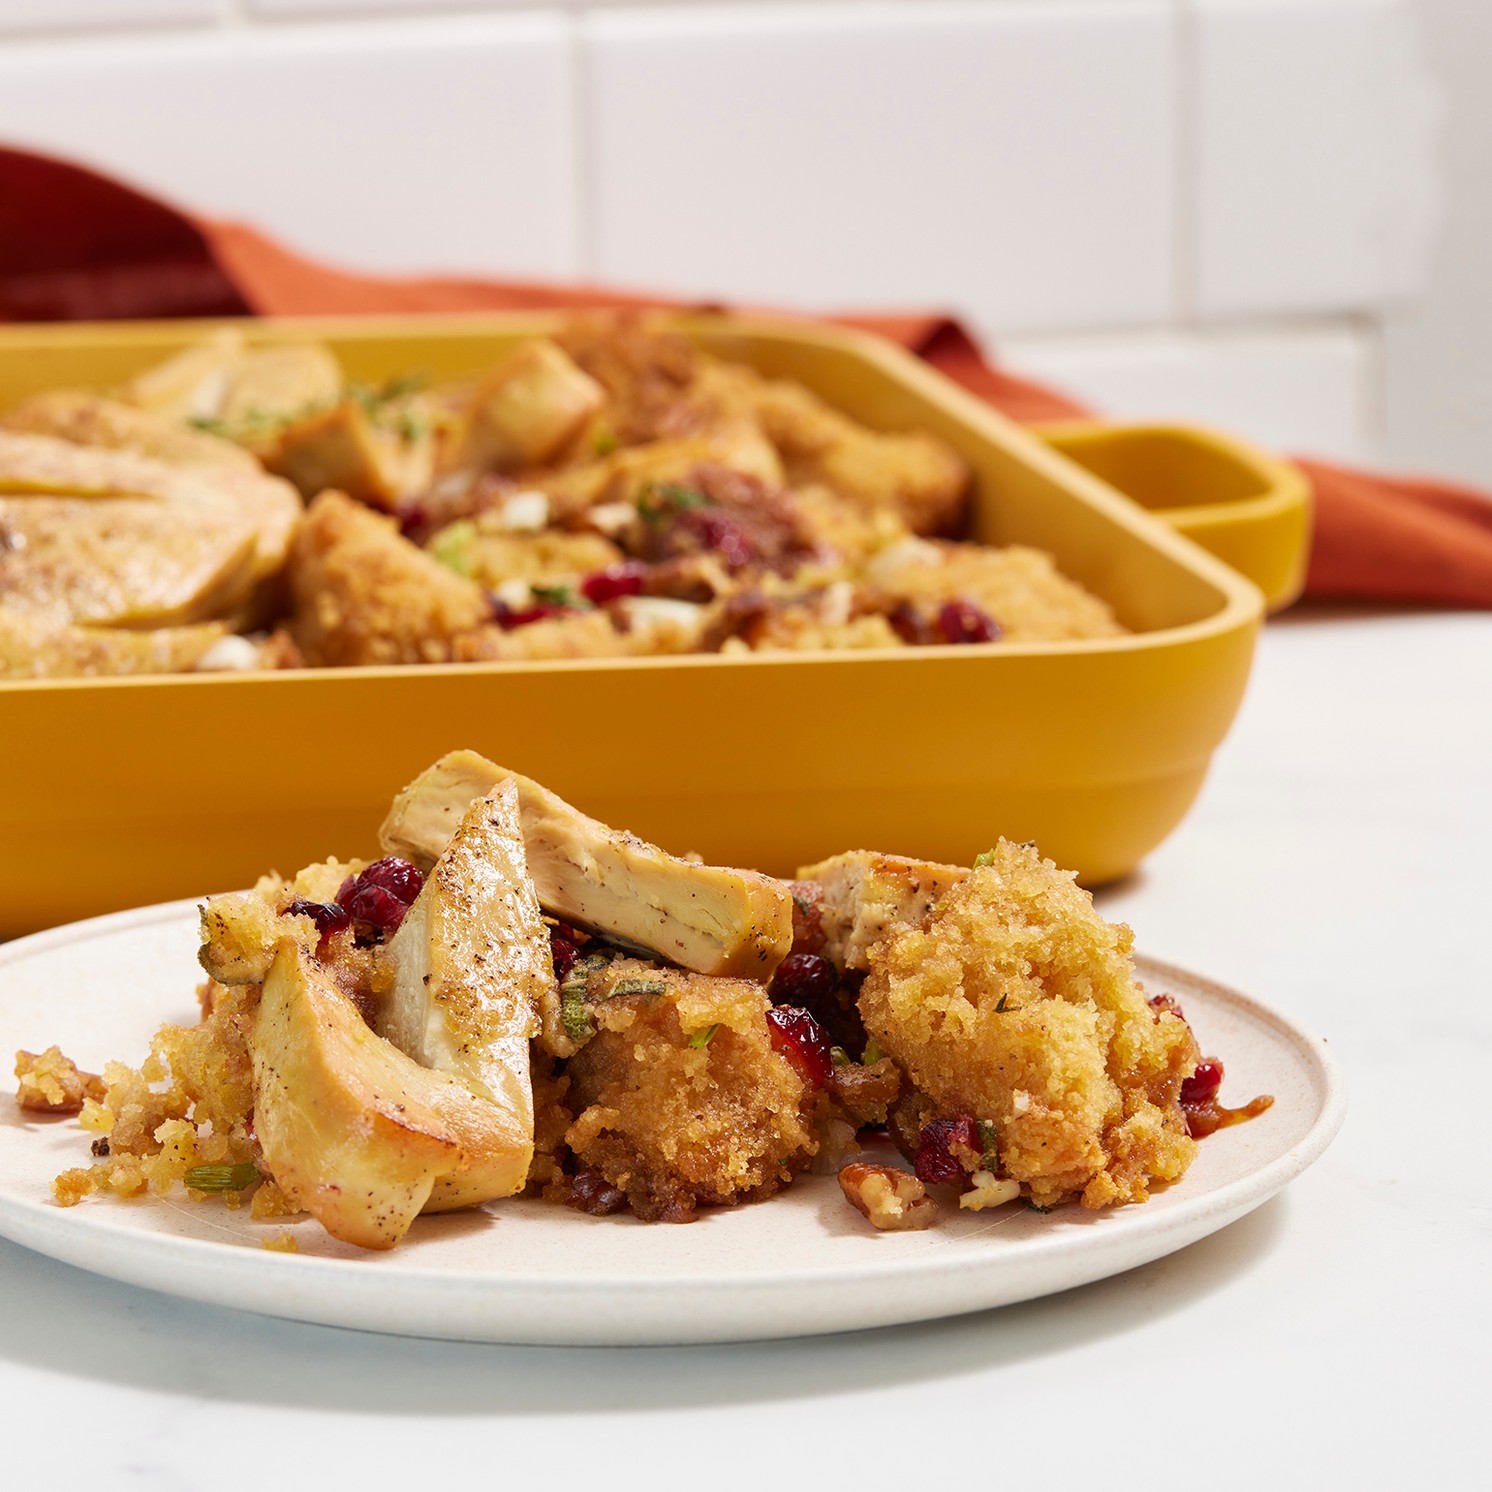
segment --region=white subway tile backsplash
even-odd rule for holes
[[[225,12],[227,0],[0,0],[0,33],[47,33],[75,28],[120,29],[168,24],[210,24],[220,19]]]
[[[563,276],[576,270],[572,59],[564,22],[539,15],[348,28],[301,26],[216,35],[47,44],[0,50],[0,139],[91,163],[200,211],[249,220],[307,252],[367,270],[450,270]]]
[[[1418,287],[1435,221],[1434,105],[1415,30],[1412,0],[1193,0],[1196,48],[1196,307],[1205,316],[1371,307]]]
[[[1265,447],[1354,461],[1371,460],[1379,449],[1371,393],[1374,370],[1373,341],[1352,324],[1197,334],[1168,332],[1086,339],[1011,339],[997,348],[1001,366],[1055,386],[1092,405],[1096,412],[1125,419],[1192,420],[1224,428]]]
[[[947,306],[999,329],[1057,329],[1165,320],[1174,294],[1176,94],[1175,11],[1161,0],[1138,3],[930,3],[913,5],[820,4],[596,13],[582,22],[592,269],[615,282],[807,307]]]

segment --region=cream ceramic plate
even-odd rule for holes
[[[267,1252],[261,1242],[286,1224],[260,1225],[215,1203],[120,1202],[96,1197],[65,1210],[50,1201],[49,1182],[58,1171],[88,1162],[87,1138],[72,1119],[35,1119],[0,1096],[0,1233],[43,1254],[122,1281],[211,1303],[300,1320],[412,1335],[519,1343],[618,1345],[723,1341],[804,1335],[941,1317],[1029,1299],[1119,1273],[1184,1247],[1257,1207],[1319,1157],[1339,1127],[1345,1103],[1325,1045],[1251,1000],[1179,970],[1141,959],[1146,985],[1179,996],[1203,1046],[1226,1062],[1225,1097],[1239,1102],[1267,1090],[1277,1101],[1263,1117],[1209,1138],[1185,1181],[1141,1205],[1094,1215],[1072,1206],[1043,1216],[1015,1204],[982,1215],[949,1211],[932,1231],[877,1235],[843,1201],[834,1178],[809,1177],[765,1204],[707,1213],[691,1226],[644,1225],[523,1201],[418,1221],[407,1240],[391,1253],[369,1254],[332,1241],[309,1219],[291,1224],[300,1253]],[[55,1044],[92,1071],[111,1058],[137,1063],[161,1020],[195,1020],[197,922],[193,903],[182,902],[94,919],[0,947],[0,1057]]]

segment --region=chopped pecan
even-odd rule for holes
[[[102,1102],[107,1091],[102,1077],[82,1071],[56,1047],[52,1046],[39,1055],[22,1050],[17,1052],[14,1071],[19,1081],[16,1095],[19,1108],[29,1112],[60,1114],[75,1114],[80,1112],[86,1099]]]
[[[880,1231],[924,1230],[934,1222],[938,1211],[936,1202],[926,1194],[923,1184],[914,1176],[897,1168],[861,1162],[847,1165],[839,1172],[839,1182],[846,1199]]]

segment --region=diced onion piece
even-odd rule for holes
[[[591,527],[606,536],[613,537],[623,532],[637,517],[637,509],[630,503],[619,502],[599,505],[590,510],[588,516]]]
[[[258,648],[248,639],[238,635],[228,635],[217,640],[196,662],[194,670],[206,672],[229,672],[252,671],[260,666],[260,656]]]
[[[550,513],[549,499],[545,493],[535,490],[514,493],[504,500],[500,509],[500,524],[505,531],[516,533],[537,533],[543,531],[548,525]]]
[[[1002,1205],[1018,1198],[1020,1194],[1020,1183],[1012,1179],[996,1177],[993,1172],[982,1170],[973,1174],[971,1188],[960,1195],[959,1204],[961,1209],[979,1211]]]
[[[527,580],[511,578],[501,582],[492,593],[500,603],[513,610],[522,610],[533,604],[532,588]]]
[[[912,567],[936,565],[942,562],[942,555],[935,545],[919,538],[908,537],[884,548],[870,560],[865,569],[865,579],[873,585],[887,585],[901,572]]]

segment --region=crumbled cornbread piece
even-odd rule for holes
[[[1181,1084],[1197,1062],[1197,1047],[1185,1023],[1169,1011],[1152,1009],[1133,974],[1130,929],[1104,922],[1073,878],[1029,848],[1002,841],[985,863],[939,899],[921,925],[896,926],[873,952],[859,1004],[868,1030],[942,1115],[971,1114],[995,1124],[1002,1173],[1019,1180],[1032,1203],[1048,1207],[1077,1194],[1088,1208],[1146,1199],[1150,1182],[1177,1180],[1196,1153],[1178,1102]]]
[[[1027,546],[992,547],[961,542],[914,540],[885,549],[870,562],[865,578],[868,585],[931,617],[942,604],[955,601],[972,602],[997,623],[1000,638],[1010,642],[1093,638],[1124,635],[1108,604],[1060,572],[1050,554]]]
[[[252,1165],[257,1173],[262,1160],[251,1132],[253,1100],[252,1073],[243,1032],[259,996],[257,986],[217,987],[203,1022],[191,1028],[163,1024],[152,1041],[150,1054],[138,1070],[113,1061],[105,1065],[103,1096],[85,1102],[79,1123],[101,1137],[93,1147],[100,1159],[89,1168],[66,1171],[54,1181],[54,1195],[61,1205],[73,1205],[90,1193],[104,1191],[127,1197],[147,1191],[161,1197],[184,1185],[192,1167]],[[218,1193],[237,1206],[239,1191]]]
[[[769,1002],[762,986],[745,980],[716,978],[654,968],[638,960],[620,959],[590,976],[598,998],[588,1008],[598,1030],[569,1062],[569,1107],[577,1115],[565,1138],[581,1168],[596,1171],[624,1195],[641,1218],[686,1221],[699,1205],[727,1205],[769,1196],[807,1165],[818,1148],[812,1124],[815,1090],[774,1045],[766,1018]]]
[[[488,624],[492,612],[482,588],[403,538],[394,522],[336,491],[325,491],[311,503],[291,549],[287,571],[294,609],[291,632],[308,662],[314,665],[377,665],[449,661],[456,638]]]

